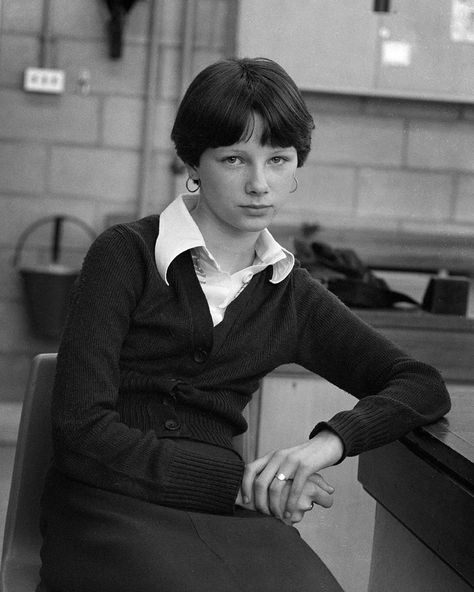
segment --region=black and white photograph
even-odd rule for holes
[[[474,589],[474,0],[0,0],[0,592],[468,592]]]

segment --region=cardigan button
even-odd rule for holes
[[[164,424],[164,425],[167,430],[174,431],[179,430],[181,426],[179,422],[173,419],[167,419]]]
[[[208,352],[205,350],[201,348],[194,350],[194,358],[195,362],[200,363],[201,363],[205,362],[208,356]]]

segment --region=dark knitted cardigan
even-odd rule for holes
[[[279,284],[270,283],[272,267],[257,274],[227,309],[224,320],[214,328],[204,294],[197,279],[189,251],[174,259],[168,271],[169,287],[160,276],[155,265],[154,248],[159,228],[159,216],[151,216],[132,223],[116,226],[104,232],[91,246],[75,289],[59,352],[52,410],[54,451],[54,466],[69,477],[100,488],[157,503],[210,512],[231,512],[244,467],[240,459],[219,460],[178,444],[176,439],[184,438],[232,448],[232,437],[247,429],[241,413],[265,375],[283,363],[298,363],[360,399],[353,410],[343,411],[315,427],[311,435],[327,427],[337,433],[344,443],[345,455],[353,455],[397,439],[415,427],[434,421],[449,410],[449,397],[438,371],[407,356],[357,317],[305,271],[298,266]]]

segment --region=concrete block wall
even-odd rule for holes
[[[143,164],[143,138],[151,11],[154,5],[150,0],[139,0],[128,15],[122,59],[109,59],[106,33],[107,11],[104,1],[49,0],[49,43],[42,47],[40,41],[46,3],[40,0],[0,0],[0,232],[0,401],[21,401],[32,356],[39,352],[56,351],[58,342],[35,337],[31,331],[19,275],[12,265],[12,258],[19,236],[29,225],[45,216],[61,214],[79,217],[98,234],[115,218],[136,217]],[[142,213],[159,211],[168,203],[183,180],[174,176],[170,169],[174,154],[169,138],[174,113],[182,91],[183,42],[186,2],[182,0],[159,0],[156,4],[158,26],[156,86],[153,90],[154,120],[150,181],[141,208]],[[190,77],[210,62],[233,53],[237,0],[196,0],[192,20],[192,63],[188,66]],[[23,71],[30,66],[56,67],[66,71],[66,92],[61,96],[29,94],[22,90]],[[48,261],[51,227],[47,225],[32,234],[24,250],[21,266]],[[79,265],[90,241],[89,235],[68,223],[64,228],[64,252],[69,264]],[[81,81],[90,84],[89,92],[82,92]],[[40,55],[46,55],[48,63],[41,63]]]
[[[431,234],[435,236],[474,236],[474,106],[463,104],[308,93],[306,99],[316,123],[313,139],[313,148],[306,164],[299,173],[299,190],[281,213],[284,223],[319,223],[328,228],[384,229],[397,233]]]
[[[79,217],[98,233],[115,217],[134,217],[138,212],[143,168],[143,137],[151,0],[139,0],[128,16],[123,57],[115,62],[108,57],[105,29],[107,14],[104,1],[50,0],[50,42],[47,46],[48,65],[66,70],[66,92],[59,97],[27,94],[21,89],[24,68],[39,64],[44,3],[39,0],[0,0],[0,282],[0,401],[21,401],[31,356],[40,351],[53,351],[58,343],[35,338],[29,329],[18,275],[10,263],[20,232],[44,215],[67,214]],[[429,233],[472,236],[474,229],[474,105],[382,99],[309,93],[305,96],[316,121],[312,154],[299,174],[299,188],[280,214],[278,222],[297,226],[306,221],[334,228],[385,229],[396,232]],[[140,211],[144,213],[160,211],[184,185],[184,178],[170,172],[174,155],[168,136],[182,88],[185,9],[190,3],[180,0],[159,0],[158,58],[152,136],[152,170]],[[238,0],[194,0],[191,76],[213,60],[233,53]],[[64,239],[71,261],[81,259],[90,239],[78,230],[68,227]],[[37,231],[25,254],[28,262],[47,259],[50,230]],[[82,93],[81,81],[90,84],[90,92]]]

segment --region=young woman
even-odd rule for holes
[[[52,410],[54,458],[43,496],[42,590],[56,592],[238,592],[308,592],[341,590],[332,575],[292,527],[316,503],[326,507],[332,504],[332,489],[319,474],[320,470],[366,450],[393,441],[417,426],[434,421],[449,410],[449,397],[437,370],[414,360],[367,326],[295,262],[292,254],[278,244],[267,229],[279,209],[297,188],[296,173],[310,150],[313,121],[293,81],[277,64],[264,58],[220,61],[203,70],[191,84],[178,111],[171,137],[189,175],[187,190],[158,215],[108,229],[92,245],[75,288],[59,354]],[[274,451],[244,466],[231,441],[247,428],[242,412],[262,378],[279,365],[294,362],[325,378],[360,399],[355,407],[317,424],[308,438],[293,448]]]

